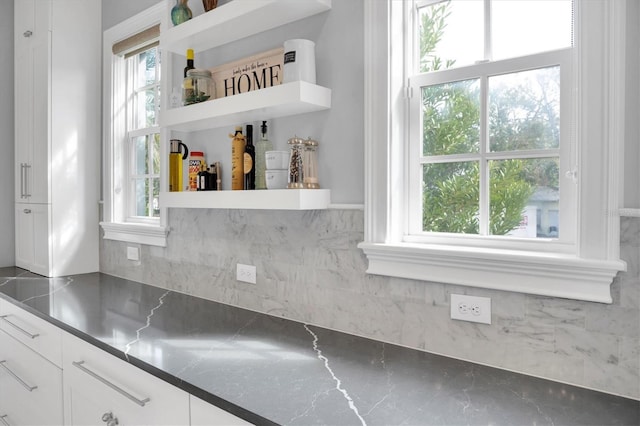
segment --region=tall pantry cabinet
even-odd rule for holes
[[[59,276],[98,271],[98,226],[101,74],[101,0],[14,0],[15,76],[15,146],[16,266],[47,276]]]

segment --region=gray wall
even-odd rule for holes
[[[150,7],[160,2],[157,0],[102,0],[102,28],[105,30]]]
[[[638,41],[640,37],[640,1],[627,1],[627,43],[627,67],[626,84],[628,96],[626,100],[625,162],[625,188],[623,205],[627,208],[640,208],[640,90],[640,45]]]
[[[13,22],[13,0],[0,0],[0,44],[0,100],[0,155],[0,205],[0,267],[15,265],[14,198],[14,94],[13,79],[14,73],[13,64],[13,33],[14,29]]]

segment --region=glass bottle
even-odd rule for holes
[[[231,190],[244,190],[244,161],[245,141],[245,137],[242,133],[242,126],[236,126],[234,135],[229,135],[232,139],[231,168],[232,166],[231,177]]]
[[[265,179],[266,164],[265,155],[267,151],[273,150],[273,146],[267,136],[267,121],[262,121],[261,132],[260,138],[256,144],[256,172],[255,185],[256,189],[266,189],[266,177]]]
[[[255,175],[256,171],[255,166],[255,147],[253,144],[253,125],[247,125],[245,137],[246,141],[244,155],[244,190],[255,190]]]
[[[318,142],[309,138],[304,142],[303,161],[303,179],[304,187],[310,189],[319,189],[318,168],[317,154]]]
[[[302,159],[304,140],[295,136],[287,141],[290,147],[290,158],[288,172],[288,188],[297,189],[304,188],[303,177],[303,163]]]
[[[178,25],[187,21],[192,18],[192,12],[188,5],[188,0],[176,0],[176,5],[172,8],[171,13],[171,20],[174,25]]]

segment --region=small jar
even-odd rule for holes
[[[201,69],[191,69],[187,71],[187,76],[183,79],[182,90],[182,100],[184,105],[188,105],[205,101],[215,98],[215,86],[213,81],[211,72],[209,70]]]
[[[290,147],[290,152],[288,174],[288,188],[299,189],[304,188],[303,177],[303,152],[304,140],[295,136],[287,141]]]
[[[303,162],[303,179],[304,187],[310,189],[319,189],[318,168],[317,154],[318,142],[309,138],[304,141]]]

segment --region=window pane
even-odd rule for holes
[[[137,64],[137,69],[136,88],[140,88],[155,83],[156,79],[156,47],[141,53],[136,56]]]
[[[450,163],[424,164],[423,169],[423,231],[428,232],[442,232],[475,234],[479,232],[478,220],[479,216],[479,162],[457,162]]]
[[[490,234],[495,235],[504,235],[533,238],[540,237],[558,237],[559,229],[558,215],[559,207],[559,158],[546,158],[544,159],[519,159],[490,161]]]
[[[147,137],[143,136],[133,138],[133,168],[134,166],[133,175],[143,175],[149,173],[148,166],[148,148]]]
[[[153,145],[152,156],[151,162],[152,168],[151,173],[156,175],[160,175],[160,135],[161,134],[158,133],[148,136],[151,140]]]
[[[142,216],[144,217],[149,216],[149,194],[148,179],[134,179],[134,188],[135,210],[134,216]]]
[[[419,38],[420,56],[419,73],[472,64],[484,58],[484,39],[483,0],[453,0],[451,1],[444,1],[428,6],[419,9],[420,31]]]
[[[423,156],[469,153],[479,152],[480,102],[479,80],[467,80],[431,86],[422,88],[423,126]]]
[[[544,1],[536,0],[493,0],[492,5],[492,51],[494,60],[520,56],[568,47],[572,46],[572,0],[548,0]]]
[[[492,152],[500,151],[538,149],[554,149],[559,147],[560,141],[560,71],[559,66],[551,67],[491,77],[489,79],[489,114],[490,148]]]
[[[159,201],[160,185],[160,178],[152,178],[151,181],[152,188],[153,190],[151,204],[150,208],[152,213],[152,217],[159,217],[160,215]]]

